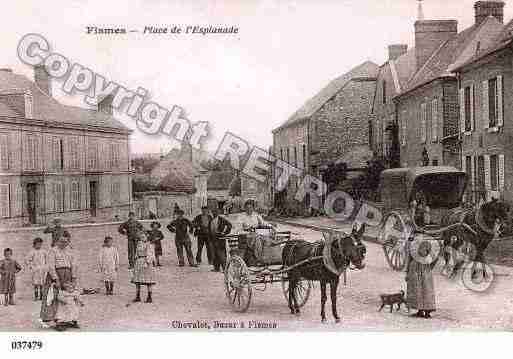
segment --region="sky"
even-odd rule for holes
[[[277,127],[330,81],[369,59],[379,65],[386,61],[388,44],[403,43],[414,46],[414,24],[417,14],[417,0],[223,0],[202,1],[150,0],[120,1],[93,0],[37,1],[12,1],[2,6],[2,46],[0,50],[0,67],[11,68],[32,78],[32,69],[17,59],[16,46],[26,33],[39,33],[49,41],[53,50],[130,89],[145,88],[151,95],[151,99],[169,110],[175,105],[183,107],[192,122],[209,121],[213,135],[206,146],[208,150],[215,151],[225,132],[229,131],[264,149],[272,144],[272,129]],[[457,19],[459,31],[474,23],[474,0],[423,0],[425,19]],[[238,26],[238,35],[142,35],[145,26],[165,27],[175,25]],[[155,153],[176,146],[176,142],[163,135],[146,135],[139,131],[131,118],[116,114],[133,131],[132,138],[132,151],[136,153]],[[124,35],[86,35],[86,26],[135,29],[141,32]],[[82,95],[69,96],[59,90],[60,84],[54,83],[54,96],[64,103],[86,107]],[[506,1],[505,18],[508,22],[513,16],[513,6]]]

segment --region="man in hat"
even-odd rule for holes
[[[127,236],[128,242],[128,253],[129,269],[132,269],[135,262],[135,253],[136,249],[137,239],[138,232],[144,230],[142,224],[135,219],[135,212],[129,212],[129,216],[128,220],[120,225],[118,231],[121,234]]]
[[[197,267],[197,265],[194,261],[192,250],[192,245],[189,233],[193,234],[193,224],[186,218],[184,218],[184,211],[179,208],[176,212],[176,219],[171,222],[167,227],[170,232],[175,233],[175,243],[180,267],[184,267],[184,260],[183,251],[185,247],[185,249],[189,265],[192,267]]]
[[[70,239],[70,235],[68,231],[62,227],[62,222],[60,218],[55,218],[53,221],[53,226],[48,226],[44,231],[45,234],[51,234],[52,238],[51,247],[55,247],[56,244],[59,239],[64,236]]]
[[[229,234],[232,228],[232,224],[228,220],[223,217],[219,216],[219,209],[215,207],[212,211],[212,218],[209,224],[209,230],[210,238],[209,243],[211,246],[211,251],[213,254],[213,263],[214,267],[212,271],[215,272],[219,272],[221,268],[224,270],[226,265],[226,241],[223,237]]]
[[[193,223],[195,230],[195,235],[197,238],[197,246],[196,263],[201,264],[203,247],[205,246],[206,248],[208,263],[211,264],[213,263],[213,256],[211,252],[211,248],[209,244],[209,224],[212,218],[213,217],[209,214],[209,210],[207,206],[203,206],[201,210],[202,213],[194,218]]]

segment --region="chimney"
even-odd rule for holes
[[[481,24],[487,17],[492,16],[499,20],[502,24],[504,20],[504,9],[505,3],[502,1],[478,1],[474,4],[475,14],[475,24]]]
[[[104,113],[105,114],[111,116],[113,115],[113,111],[112,106],[113,97],[112,95],[108,95],[98,102],[98,112]]]
[[[395,60],[407,52],[408,49],[408,45],[404,44],[393,44],[388,46],[389,60]]]
[[[415,45],[416,67],[418,71],[439,47],[445,42],[453,36],[457,34],[457,26],[458,24],[456,20],[421,20],[415,22]]]
[[[34,66],[34,80],[37,86],[45,93],[51,97],[52,95],[52,89],[51,80],[49,74],[48,74],[44,65]]]

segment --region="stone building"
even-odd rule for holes
[[[44,68],[35,68],[35,83],[24,76],[14,73],[9,69],[2,69],[0,75],[0,226],[5,227],[45,224],[57,216],[65,221],[76,221],[104,219],[112,219],[115,215],[126,216],[132,203],[131,186],[129,131],[124,125],[113,118],[109,97],[98,104],[99,111],[63,105],[51,97],[51,81]]]
[[[354,148],[363,145],[368,146],[370,110],[375,90],[376,79],[378,72],[378,66],[371,62],[367,61],[331,82],[317,94],[309,100],[286,121],[280,126],[273,130],[273,151],[274,156],[287,162],[309,174],[319,176],[323,166],[336,161]],[[293,199],[299,181],[292,177],[288,187],[280,193],[274,193],[274,202],[282,204]]]
[[[496,198],[501,198],[509,202],[513,202],[513,124],[510,120],[513,112],[513,20],[506,25],[501,27],[502,31],[493,38],[492,46],[476,49],[473,57],[455,69],[459,80],[458,84],[460,103],[460,123],[458,136],[461,144],[461,161],[462,169],[466,171],[470,179],[468,198],[474,202]],[[502,23],[502,11],[503,3],[498,2],[481,3],[481,7],[487,4],[489,13],[494,13]],[[476,20],[486,14],[482,8],[476,14]]]

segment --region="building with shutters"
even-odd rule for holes
[[[125,217],[132,203],[129,136],[131,131],[112,117],[111,97],[101,100],[97,110],[62,105],[51,96],[51,81],[43,67],[35,70],[35,82],[22,75],[13,73],[10,69],[1,69],[0,77],[0,227],[10,227],[47,224],[55,217],[61,217],[64,222],[111,219],[116,215]]]

